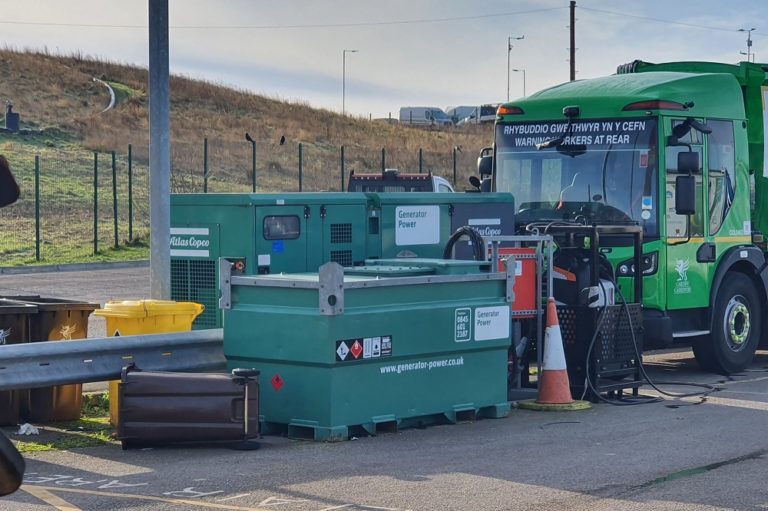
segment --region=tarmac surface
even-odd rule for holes
[[[656,403],[622,407],[601,403],[581,412],[537,412],[513,409],[508,417],[401,431],[336,443],[318,443],[265,435],[260,450],[246,452],[217,447],[169,447],[123,451],[118,444],[64,452],[28,454],[25,484],[19,492],[0,500],[0,510],[161,510],[198,509],[299,511],[372,510],[759,510],[768,508],[768,352],[760,352],[752,366],[741,374],[726,377],[700,372],[688,348],[649,353],[645,358],[651,380],[706,383],[719,389],[705,398],[668,399]],[[0,294],[29,293],[93,301],[147,298],[149,286],[149,268],[120,269],[0,276]],[[674,392],[692,392],[696,388],[666,385],[661,388]],[[641,390],[642,395],[657,395],[647,384]],[[97,324],[88,328],[91,338],[99,332]]]

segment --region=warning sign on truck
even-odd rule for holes
[[[499,128],[506,147],[536,150],[536,145],[552,140],[563,137],[562,146],[587,146],[587,148],[618,149],[634,149],[639,136],[642,136],[642,140],[647,140],[651,133],[657,127],[654,119],[603,119],[601,120],[577,120],[572,122],[570,128],[567,121],[547,121],[509,124]]]

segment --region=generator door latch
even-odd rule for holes
[[[304,218],[307,219],[311,216],[311,211],[309,206],[304,206]]]
[[[321,205],[320,210],[320,215],[323,220],[325,218],[327,213],[327,209],[325,205]]]

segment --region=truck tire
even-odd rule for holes
[[[717,293],[712,314],[710,335],[697,340],[693,345],[693,351],[696,359],[703,370],[724,374],[729,374],[741,371],[747,367],[753,359],[759,340],[761,329],[761,312],[758,294],[752,281],[745,275],[733,272],[727,275]]]

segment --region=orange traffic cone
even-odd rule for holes
[[[539,391],[537,400],[521,401],[518,406],[525,409],[561,411],[566,410],[580,410],[590,408],[590,403],[583,401],[577,401],[572,398],[566,364],[562,338],[554,298],[550,297],[547,306],[547,322],[544,340],[544,346],[542,368],[542,372],[539,378]]]

